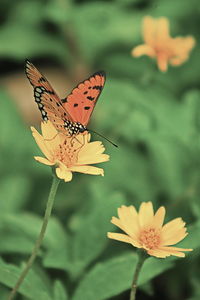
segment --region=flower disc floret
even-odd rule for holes
[[[155,228],[150,227],[150,228],[142,230],[141,231],[140,236],[139,234],[139,238],[140,244],[144,247],[142,248],[149,249],[156,249],[160,244],[160,230],[158,230]]]

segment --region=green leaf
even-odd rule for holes
[[[57,281],[59,280],[55,281],[54,286],[54,300],[67,300],[69,299],[67,294],[65,288],[61,282],[62,281]]]
[[[49,288],[45,283],[39,273],[31,269],[25,279],[23,283],[19,289],[19,292],[30,299],[47,300],[52,300],[50,293]],[[13,287],[20,275],[24,266],[24,264],[21,269],[10,264],[5,263],[1,258],[0,260],[0,282],[9,287]]]
[[[12,169],[13,177],[15,174],[15,170],[23,170],[27,168],[29,160],[28,161],[27,156],[31,161],[30,157],[32,154],[33,140],[31,139],[31,135],[30,131],[25,128],[23,123],[12,100],[7,93],[0,89],[1,104],[0,117],[0,128],[1,126],[0,135],[0,141],[1,155],[4,159],[1,160],[1,170],[4,171],[4,177]],[[24,174],[20,176],[25,176]]]
[[[16,211],[20,209],[26,203],[28,195],[30,191],[30,180],[26,177],[22,175],[18,174],[19,175],[12,175],[2,178],[1,182],[0,183],[1,196],[0,207],[0,215],[3,214]]]
[[[96,204],[94,209],[86,219],[86,215],[80,223],[80,226],[74,237],[73,245],[72,250],[73,256],[74,268],[81,269],[85,268],[87,265],[101,253],[107,243],[107,233],[111,227],[113,226],[109,224],[111,218],[113,214],[122,203],[123,205],[123,197],[119,194],[114,194],[108,198],[106,204],[100,200],[98,203],[96,200]],[[100,197],[103,197],[102,193]]]
[[[82,280],[76,290],[72,300],[76,300],[80,299],[85,300],[100,300],[107,299],[116,295],[130,288],[133,276],[134,271],[137,261],[137,255],[133,253],[128,253],[115,258],[114,258],[102,263],[97,263],[93,268]],[[157,276],[172,267],[174,265],[168,260],[160,260],[152,258],[148,258],[145,262],[140,275],[138,284],[140,285],[144,284],[153,278]]]
[[[29,1],[25,2],[23,1],[21,2],[16,2],[15,5],[15,9],[12,9],[9,14],[8,20],[7,22],[8,26],[10,26],[14,24],[21,24],[23,27],[25,23],[26,25],[27,26],[39,26],[43,19],[43,10],[42,3],[39,1]]]
[[[187,177],[183,176],[184,170],[189,166],[190,160],[187,161],[189,154],[187,149],[182,148],[178,141],[173,141],[173,139],[169,137],[169,139],[160,137],[160,140],[156,137],[151,137],[149,144],[150,152],[152,159],[152,167],[154,168],[155,174],[159,181],[160,185],[164,189],[175,198],[179,196],[184,191],[187,184]]]
[[[10,292],[8,288],[7,288],[1,284],[0,284],[1,298],[4,299],[8,299],[8,296]]]
[[[148,13],[151,15],[158,17],[163,16],[163,15],[171,19],[174,18],[178,19],[179,18],[184,16],[185,15],[189,15],[192,13],[194,13],[194,9],[198,4],[198,0],[191,0],[191,3],[187,2],[183,7],[182,3],[184,3],[180,0],[178,0],[175,2],[172,0],[167,1],[163,0],[159,0],[159,5],[152,5],[151,9]]]
[[[89,263],[99,256],[106,246],[108,242],[107,236],[107,232],[113,227],[110,223],[110,219],[120,205],[123,204],[123,198],[120,194],[116,194],[110,195],[107,194],[106,204],[102,199],[102,193],[100,199],[96,198],[95,205],[92,209],[88,214],[78,218],[78,225],[76,230],[71,238],[70,242],[66,242],[65,246],[61,247],[59,243],[57,248],[51,249],[47,254],[44,261],[45,266],[50,267],[65,269],[70,271],[70,275],[73,277],[79,276]],[[70,248],[70,254],[68,253]]]
[[[79,9],[74,10],[74,13],[71,19],[73,25],[76,31],[77,39],[80,43],[80,47],[85,57],[90,61],[92,61],[107,48],[119,43],[120,46],[125,44],[132,45],[134,40],[140,35],[140,22],[141,14],[139,11],[135,14],[124,11],[121,7],[108,2],[88,2],[80,6]]]
[[[151,165],[150,166],[150,161],[146,158],[144,154],[139,151],[139,149],[129,147],[125,147],[120,144],[120,151],[111,150],[111,154],[112,160],[119,163],[108,165],[105,166],[105,171],[107,178],[107,183],[109,187],[115,189],[119,191],[126,191],[130,196],[126,198],[127,204],[135,204],[139,203],[142,201],[154,201],[157,193],[158,193],[159,186],[154,184],[154,178]],[[123,176],[126,180],[121,180]]]
[[[0,252],[16,252],[24,254],[30,254],[37,238],[39,234],[42,224],[42,218],[39,217],[32,214],[23,213],[19,214],[8,214],[4,216],[1,220],[0,227],[0,232],[5,239],[4,242],[0,246]],[[59,244],[61,248],[67,244],[65,233],[59,221],[54,218],[51,218],[48,225],[45,237],[43,242],[43,246],[48,249],[52,249],[57,248]],[[26,225],[29,224],[29,226]]]
[[[40,30],[36,30],[34,27],[22,24],[15,23],[13,24],[8,24],[3,27],[0,32],[0,37],[2,44],[0,50],[0,56],[5,57],[14,58],[20,60],[24,60],[25,57],[31,57],[39,55],[51,55],[55,57],[63,57],[67,55],[67,51],[63,42],[51,35],[47,33],[45,33]]]
[[[72,6],[73,2],[70,0],[64,1],[60,1],[53,0],[49,1],[48,5],[46,5],[45,13],[45,17],[57,24],[60,25],[64,25],[66,28],[68,25],[67,21],[69,21],[71,14],[72,16],[73,9],[72,11]]]
[[[28,237],[22,233],[17,229],[13,228],[12,229],[8,228],[5,226],[0,226],[0,234],[3,241],[4,242],[0,244],[0,253],[14,254],[15,253],[26,254],[26,255],[31,253],[32,250],[34,245],[34,240],[32,240]]]

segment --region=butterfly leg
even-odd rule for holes
[[[77,136],[73,135],[71,141],[71,146],[73,146],[72,142],[74,141],[72,140],[76,140],[81,146],[79,147],[82,147],[85,143],[82,144],[76,137]]]
[[[58,131],[55,136],[50,139],[45,139],[45,141],[51,141],[55,139],[60,133],[59,131]],[[64,135],[69,138],[72,136],[70,133],[68,134],[65,133]]]
[[[49,139],[43,139],[46,141],[51,141],[55,139],[59,133],[57,132],[55,136],[53,138]]]

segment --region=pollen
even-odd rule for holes
[[[55,152],[55,154],[54,154],[57,160],[63,163],[68,167],[70,168],[72,166],[77,162],[78,158],[78,153],[80,149],[81,148],[74,147],[75,145],[73,144],[75,144],[73,140],[70,141],[70,144],[65,140],[63,144],[59,144],[59,148]]]
[[[142,244],[144,248],[149,249],[154,249],[158,248],[158,247],[160,243],[160,231],[157,229],[153,228],[149,228],[142,231],[141,231],[139,239],[140,243]]]

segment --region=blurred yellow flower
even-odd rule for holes
[[[182,64],[188,59],[190,51],[191,51],[195,44],[195,40],[192,36],[184,37],[178,37],[174,38],[170,37],[169,28],[169,22],[167,18],[163,17],[156,19],[149,16],[143,18],[143,37],[145,43],[134,48],[131,53],[134,57],[138,57],[142,55],[146,55],[152,58],[156,58],[158,67],[163,72],[167,71],[168,65],[169,64],[173,66],[177,66]]]
[[[74,137],[68,137],[64,134],[57,131],[50,121],[46,122],[42,122],[41,127],[42,135],[38,133],[34,127],[31,127],[32,133],[35,140],[41,150],[46,157],[47,158],[35,156],[35,159],[41,163],[51,166],[55,165],[55,169],[57,177],[64,180],[66,182],[71,181],[72,177],[72,172],[77,172],[94,175],[104,175],[103,169],[92,166],[89,165],[109,161],[109,155],[103,153],[105,149],[101,142],[97,141],[93,142],[90,142],[90,133],[80,134]]]
[[[181,218],[177,218],[167,223],[163,227],[163,223],[165,215],[165,207],[160,207],[154,215],[153,206],[151,202],[143,202],[140,206],[138,214],[134,206],[121,206],[118,210],[119,219],[115,217],[112,218],[111,222],[125,232],[127,234],[113,233],[108,233],[109,238],[128,243],[132,244],[135,247],[144,249],[149,255],[161,258],[164,258],[171,255],[182,257],[186,255],[181,251],[192,251],[192,249],[186,249],[182,248],[172,247],[170,246],[179,242],[185,238],[187,234],[186,231],[185,224]]]

